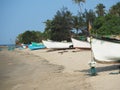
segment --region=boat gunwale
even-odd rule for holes
[[[78,41],[85,42],[85,43],[89,41],[85,40],[81,40],[74,38],[70,38],[75,40]]]
[[[93,39],[97,39],[103,41],[114,43],[116,43],[120,44],[120,40],[113,38],[102,37],[98,37],[92,36]]]

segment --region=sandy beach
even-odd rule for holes
[[[91,58],[91,51],[89,50],[72,49],[60,50],[53,51],[48,49],[44,49],[32,51],[28,49],[24,49],[22,50],[16,49],[13,51],[8,51],[7,49],[3,49],[5,50],[0,51],[0,90],[120,90],[120,85],[119,87],[120,79],[120,74],[117,74],[119,64],[101,64],[97,63],[96,65],[97,75],[95,76],[91,76],[90,72],[90,68],[88,64],[90,62]]]

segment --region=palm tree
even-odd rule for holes
[[[120,16],[120,2],[116,3],[118,4],[112,6],[110,10],[110,14],[117,15],[115,16]]]
[[[76,5],[77,3],[80,8],[81,13],[82,11],[82,10],[81,6],[83,2],[84,4],[86,0],[72,0]]]
[[[90,9],[89,11],[85,10],[85,12],[83,14],[87,27],[90,22],[92,25],[95,19],[96,18],[95,13],[94,11]]]
[[[73,16],[73,25],[74,23],[73,28],[75,28],[77,32],[76,32],[78,35],[79,25],[79,20],[78,16]]]
[[[81,2],[85,2],[85,0],[71,0],[74,2],[79,5],[80,5]]]
[[[76,34],[78,34],[78,31],[82,29],[85,25],[84,18],[83,20],[83,15],[80,14],[79,16],[73,16],[73,28],[76,29]]]
[[[96,7],[96,12],[98,16],[104,16],[105,14],[105,9],[104,11],[105,6],[104,5],[100,3],[100,5],[99,3]]]

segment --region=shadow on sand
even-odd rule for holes
[[[120,65],[109,65],[111,66],[98,67],[96,67],[96,70],[97,74],[101,72],[111,71],[112,72],[108,74],[120,74]],[[90,67],[89,69],[79,70],[75,71],[75,72],[79,72],[90,73],[88,74],[89,76],[91,72],[90,71]],[[114,72],[114,70],[118,70],[118,72]]]

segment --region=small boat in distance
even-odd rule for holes
[[[91,47],[93,54],[94,59],[96,62],[105,63],[120,63],[120,40],[118,41],[119,40],[114,40],[110,39],[112,40],[108,40],[104,39],[106,40],[102,39],[92,38],[91,41]]]
[[[43,44],[47,47],[45,48],[54,49],[64,49],[71,48],[72,44],[72,42],[60,42],[48,40],[49,41],[45,40],[42,40]]]
[[[71,38],[73,45],[74,49],[75,48],[88,49],[92,48],[90,47],[90,43],[86,41],[78,40],[74,38]]]

